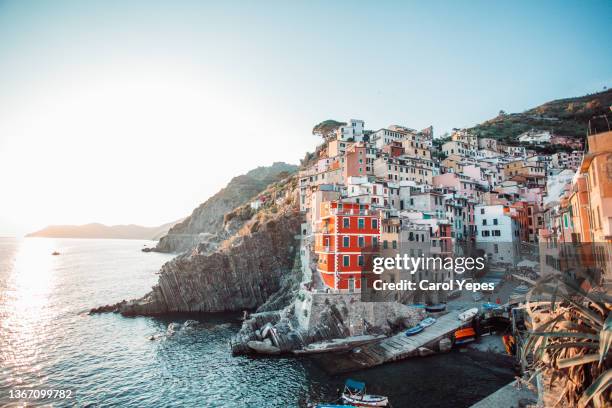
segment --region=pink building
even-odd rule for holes
[[[344,172],[344,180],[348,180],[348,177],[362,176],[366,175],[366,146],[362,143],[356,143],[348,147],[345,155]]]

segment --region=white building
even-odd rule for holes
[[[360,142],[364,140],[363,139],[364,121],[356,119],[349,119],[347,125],[342,126],[338,128],[337,133],[337,139],[345,141],[351,139],[356,142]]]
[[[387,129],[383,128],[378,130],[371,135],[370,140],[374,143],[376,148],[380,149],[384,146],[393,142],[401,142],[411,135],[411,134],[405,131],[399,129],[395,130]]]
[[[484,249],[487,254],[489,261],[507,263],[514,263],[519,252],[520,236],[519,222],[513,216],[513,209],[511,207],[503,205],[476,205],[474,209],[474,215],[476,227],[476,240],[479,248]]]
[[[551,156],[551,166],[560,169],[577,169],[582,161],[583,152],[579,151],[572,151],[571,153],[563,152],[557,152]]]
[[[520,142],[532,144],[541,144],[550,142],[552,136],[549,131],[541,131],[532,129],[519,135],[518,139]]]

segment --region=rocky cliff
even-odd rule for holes
[[[119,312],[125,315],[155,315],[173,312],[208,312],[239,311],[258,308],[268,302],[270,308],[286,306],[293,296],[289,294],[297,281],[288,278],[295,275],[296,260],[299,249],[299,236],[301,220],[295,177],[289,177],[268,187],[262,194],[268,198],[266,205],[254,212],[247,204],[229,213],[222,219],[223,231],[233,236],[221,242],[213,251],[205,243],[201,243],[190,251],[176,257],[162,266],[157,284],[152,291],[139,299],[93,309],[92,312]]]
[[[180,252],[189,250],[202,243],[213,249],[222,241],[230,237],[224,230],[224,215],[238,207],[247,203],[263,191],[271,184],[297,171],[297,166],[276,161],[272,166],[255,168],[244,175],[232,178],[228,185],[194,210],[191,215],[171,228],[166,235],[161,238],[154,250],[161,252]]]

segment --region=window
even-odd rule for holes
[[[350,218],[345,217],[344,219],[343,217],[343,227],[345,228],[349,228],[350,226]]]
[[[362,248],[365,246],[365,238],[361,236],[359,237],[358,238],[358,245],[361,249]]]
[[[358,228],[360,229],[364,229],[365,227],[365,219],[361,218],[359,218],[358,221]]]
[[[387,240],[383,240],[383,249],[387,249],[388,248],[388,244]]]
[[[495,218],[493,220],[493,225],[498,225],[498,220],[499,219]]]
[[[346,236],[344,236],[343,239],[343,246],[345,247],[349,247],[350,243],[350,237]]]
[[[343,258],[343,266],[347,267],[350,266],[350,256],[348,255],[344,255]]]
[[[497,237],[501,236],[501,234],[500,230],[493,230],[492,232],[492,236],[497,236]]]
[[[480,211],[481,214],[484,214],[485,213],[485,209],[483,208],[481,208]]]
[[[482,220],[482,225],[485,226],[487,225],[487,220],[485,219]]]
[[[359,255],[358,258],[358,266],[364,266],[364,257],[363,255]]]
[[[398,241],[394,240],[393,239],[392,244],[393,249],[397,249],[397,242]]]
[[[378,247],[378,237],[373,237],[372,239],[372,243],[373,247]]]
[[[490,236],[490,232],[488,231],[482,231],[482,236],[484,237],[488,237]]]

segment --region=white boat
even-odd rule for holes
[[[436,322],[436,319],[432,317],[427,317],[429,318],[426,318],[419,323],[422,327],[428,327],[432,325]]]
[[[389,403],[386,396],[366,394],[365,389],[365,383],[357,381],[351,379],[347,379],[344,390],[342,394],[342,399],[344,402],[357,407],[387,407]]]
[[[459,320],[466,322],[470,320],[478,314],[478,308],[472,308],[463,312],[458,315]]]

